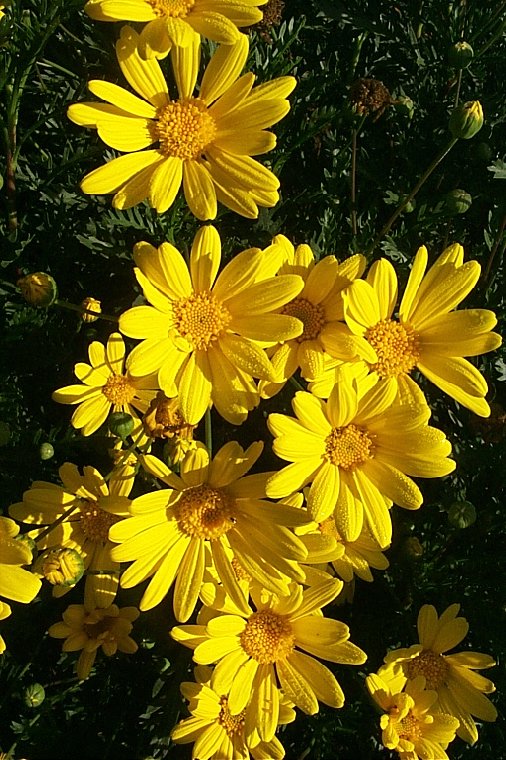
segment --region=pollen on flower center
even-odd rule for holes
[[[189,536],[210,540],[217,539],[229,531],[234,526],[234,500],[219,489],[215,489],[204,484],[196,487],[189,488],[184,491],[174,507],[174,514],[178,523],[180,530]]]
[[[449,667],[443,655],[435,653],[431,650],[423,650],[420,654],[405,663],[406,674],[409,679],[413,679],[419,675],[423,675],[426,679],[426,688],[432,690],[436,690],[445,683]]]
[[[179,334],[184,338],[197,350],[207,350],[219,337],[226,328],[232,318],[229,312],[209,291],[202,291],[179,301],[173,305],[174,325]]]
[[[365,336],[378,355],[378,362],[371,367],[382,378],[387,378],[410,372],[420,358],[418,335],[409,325],[405,325],[393,320],[388,319],[381,321],[366,331]]]
[[[95,502],[83,500],[80,506],[81,515],[80,516],[80,525],[86,537],[92,541],[97,542],[104,542],[108,540],[108,535],[110,527],[119,520],[122,519],[119,516],[111,514],[99,508]]]
[[[245,721],[245,709],[236,715],[231,714],[228,707],[228,699],[225,695],[220,698],[221,709],[218,718],[218,722],[224,729],[229,737],[236,735],[241,733],[244,727]]]
[[[175,18],[186,17],[195,3],[195,0],[148,0],[149,4],[158,17],[171,17]]]
[[[352,423],[342,428],[333,428],[331,432],[327,437],[325,441],[325,456],[329,462],[346,470],[353,470],[362,464],[373,456],[374,450],[373,440],[368,433]]]
[[[240,642],[243,649],[247,654],[261,664],[269,664],[285,658],[294,650],[295,635],[289,622],[285,617],[270,610],[264,610],[254,613],[248,620],[245,628],[240,635]]]
[[[419,720],[412,714],[411,710],[409,710],[406,716],[400,721],[395,724],[396,730],[400,738],[407,738],[408,740],[419,739],[422,735]]]
[[[300,342],[317,338],[325,324],[325,313],[323,307],[318,304],[314,304],[304,298],[296,298],[284,306],[282,313],[298,318],[304,325],[303,333],[295,339]]]
[[[157,120],[154,126],[154,136],[159,142],[159,150],[165,157],[175,157],[185,160],[194,160],[199,158],[216,136],[216,125],[204,102],[199,99],[190,99],[185,101],[171,101],[157,112]]]
[[[122,405],[130,403],[136,394],[136,389],[129,381],[127,377],[113,374],[108,379],[104,386],[102,388],[103,395],[112,403],[118,405]]]
[[[109,630],[118,618],[109,616],[105,616],[95,621],[92,616],[90,620],[84,622],[84,631],[90,639],[97,640],[102,643],[106,640],[114,640],[114,634]]]

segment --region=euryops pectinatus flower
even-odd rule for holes
[[[222,0],[218,3],[214,0],[88,0],[84,9],[90,17],[97,20],[113,22],[118,20],[140,22],[146,22],[139,39],[139,51],[144,58],[164,58],[172,46],[186,47],[202,36],[218,43],[233,44],[240,38],[238,27],[253,25],[262,19],[262,13],[257,7],[265,4],[267,0]]]
[[[136,306],[120,316],[120,330],[130,337],[143,340],[130,354],[130,371],[138,377],[158,371],[158,385],[170,398],[179,395],[180,411],[188,424],[197,424],[212,402],[221,416],[233,424],[241,423],[259,402],[258,390],[252,378],[275,379],[274,370],[258,340],[274,343],[298,336],[304,327],[297,318],[277,312],[303,289],[303,280],[297,275],[275,276],[277,256],[276,247],[272,246],[264,252],[251,250],[237,254],[218,275],[221,258],[221,242],[215,227],[205,226],[197,233],[191,250],[189,267],[177,249],[166,242],[156,249],[148,243],[138,243],[135,247],[136,276],[150,305]]]
[[[142,427],[135,410],[145,413],[157,392],[156,377],[133,377],[129,372],[129,359],[125,362],[125,346],[122,336],[118,333],[112,333],[108,339],[106,347],[98,341],[92,341],[88,350],[90,365],[80,362],[75,365],[75,373],[82,385],[75,384],[63,387],[53,392],[52,399],[60,403],[78,405],[71,418],[71,422],[74,427],[82,430],[83,435],[88,436],[95,432],[106,420],[110,412],[122,411],[132,416],[137,424],[132,433],[136,437]]]
[[[0,595],[10,600],[23,603],[30,603],[40,590],[41,581],[31,572],[23,567],[32,563],[32,551],[27,543],[17,538],[20,528],[13,520],[7,517],[0,516]]]
[[[484,721],[496,721],[497,709],[484,695],[496,691],[493,683],[475,671],[493,666],[496,662],[488,655],[468,650],[451,654],[444,654],[459,644],[467,634],[469,626],[465,618],[457,616],[460,608],[460,604],[452,604],[439,617],[433,605],[422,605],[418,618],[418,631],[420,643],[409,648],[393,650],[385,657],[385,664],[377,674],[386,681],[394,680],[399,687],[421,675],[425,677],[427,688],[437,693],[437,700],[434,706],[437,711],[449,714],[458,719],[457,735],[471,745],[478,740],[478,732],[473,716]]]
[[[171,59],[179,97],[170,100],[167,84],[157,60],[142,60],[137,51],[138,35],[129,27],[124,27],[116,46],[118,62],[126,79],[144,101],[118,85],[98,80],[89,81],[88,87],[93,94],[105,101],[73,104],[68,109],[69,118],[81,126],[96,129],[101,139],[111,147],[126,154],[93,171],[83,179],[81,186],[84,193],[101,194],[115,193],[112,204],[118,208],[129,208],[146,199],[158,212],[164,212],[171,206],[181,186],[191,212],[200,220],[215,219],[218,201],[247,218],[257,218],[259,206],[273,207],[278,199],[279,182],[272,172],[251,157],[269,152],[277,142],[275,136],[265,129],[280,120],[289,110],[288,96],[296,85],[293,77],[282,77],[253,88],[254,75],[249,73],[239,76],[248,56],[248,40],[243,34],[235,44],[219,47],[212,57],[203,76],[197,98],[193,94],[198,79],[199,43],[171,50]]]
[[[437,700],[437,693],[431,690],[425,690],[426,679],[421,675],[409,682],[404,692],[396,692],[376,674],[367,676],[366,685],[372,697],[385,713],[380,720],[383,746],[397,752],[402,760],[450,760],[445,751],[449,743],[454,740],[459,723],[457,719],[448,714],[432,712]]]
[[[342,582],[334,578],[304,591],[300,585],[293,584],[290,594],[282,599],[272,594],[251,592],[257,610],[248,614],[238,611],[234,615],[224,614],[213,618],[205,625],[186,625],[173,628],[171,634],[177,641],[195,650],[193,658],[197,664],[217,663],[211,678],[211,687],[219,693],[227,695],[228,708],[233,715],[239,714],[248,704],[249,722],[246,726],[246,737],[254,728],[265,742],[273,737],[279,721],[280,696],[278,682],[286,697],[304,712],[311,715],[319,711],[319,701],[339,709],[344,703],[344,695],[333,673],[315,657],[342,664],[360,665],[366,661],[366,654],[349,640],[350,630],[342,622],[324,617],[320,613],[321,608],[333,600],[342,588]]]
[[[487,384],[480,372],[463,357],[474,356],[491,351],[501,345],[501,337],[491,331],[497,322],[494,312],[484,309],[454,310],[477,283],[481,269],[477,261],[463,262],[464,253],[461,245],[455,244],[447,248],[426,273],[428,258],[427,250],[423,245],[417,252],[400,306],[398,320],[392,318],[397,300],[398,283],[394,268],[385,258],[374,263],[366,279],[353,282],[345,293],[345,320],[351,332],[366,339],[377,355],[373,362],[368,362],[374,375],[382,379],[393,378],[408,392],[415,382],[408,375],[416,368],[444,392],[480,416],[488,416],[491,410],[485,399]]]
[[[151,609],[161,601],[175,581],[173,603],[176,619],[186,621],[194,610],[202,584],[205,570],[206,548],[210,548],[215,569],[227,592],[238,607],[244,610],[246,602],[232,563],[229,548],[242,567],[264,587],[284,593],[285,583],[277,579],[271,568],[300,582],[305,579],[298,562],[308,555],[303,543],[290,528],[308,521],[302,510],[281,504],[272,504],[264,500],[266,475],[245,476],[261,454],[263,443],[256,442],[245,451],[234,441],[224,444],[212,460],[203,444],[188,452],[181,464],[180,477],[172,473],[164,463],[150,455],[143,458],[145,467],[169,486],[170,490],[164,489],[145,494],[133,500],[130,510],[133,516],[111,527],[109,534],[111,540],[119,545],[112,550],[112,558],[119,562],[134,561],[121,575],[121,586],[129,588],[151,578],[139,605],[141,610]]]
[[[357,540],[365,524],[382,549],[390,544],[392,532],[389,508],[393,503],[408,509],[418,509],[422,503],[422,494],[410,476],[421,477],[441,477],[453,471],[456,462],[447,458],[452,448],[443,432],[426,424],[431,412],[425,403],[415,404],[394,403],[397,391],[393,378],[384,383],[375,382],[370,378],[354,380],[345,369],[326,403],[307,392],[297,392],[291,403],[297,419],[276,413],[269,415],[268,426],[274,437],[273,450],[279,457],[293,463],[271,476],[267,485],[267,493],[272,499],[286,496],[311,483],[307,498],[308,509],[312,519],[320,523],[332,514],[337,530],[346,541]]]

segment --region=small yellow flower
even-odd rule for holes
[[[313,715],[319,711],[319,701],[336,708],[343,707],[344,695],[334,675],[315,657],[343,664],[360,665],[366,661],[365,653],[349,641],[349,628],[341,622],[323,617],[320,613],[321,608],[333,600],[341,590],[343,584],[333,578],[304,592],[300,585],[292,584],[289,596],[280,598],[273,594],[252,592],[256,610],[246,614],[238,610],[233,615],[219,614],[204,625],[177,626],[170,632],[174,639],[194,650],[193,660],[199,664],[218,663],[211,678],[212,688],[220,694],[226,694],[231,715],[238,715],[248,704],[257,731],[263,741],[271,741],[279,722],[280,706],[280,694],[278,683],[288,699],[307,714]]]
[[[111,412],[123,412],[130,415],[136,423],[132,433],[134,440],[143,429],[136,410],[145,413],[151,400],[155,396],[157,385],[155,376],[135,377],[130,373],[130,357],[125,361],[125,346],[122,336],[118,333],[112,333],[108,339],[106,349],[98,340],[91,343],[88,350],[90,365],[82,362],[75,365],[75,374],[82,384],[69,385],[53,391],[52,399],[62,404],[77,405],[70,421],[75,428],[81,429],[84,436],[91,435],[103,424]]]
[[[277,203],[279,182],[273,173],[253,158],[273,150],[276,143],[276,136],[266,129],[282,119],[289,110],[288,96],[295,86],[295,78],[287,76],[253,87],[255,76],[250,73],[239,76],[248,56],[248,39],[243,35],[232,45],[219,46],[205,70],[197,96],[194,92],[197,83],[199,52],[198,43],[171,50],[171,61],[179,96],[171,100],[164,76],[156,59],[145,61],[139,55],[137,48],[139,37],[131,27],[123,27],[116,47],[119,64],[126,78],[140,98],[118,85],[99,80],[88,82],[90,91],[105,102],[87,102],[70,105],[68,117],[80,126],[96,129],[100,138],[109,146],[125,154],[92,171],[81,182],[82,192],[94,194],[114,194],[113,205],[118,208],[130,208],[146,199],[160,213],[165,212],[173,203],[181,187],[190,210],[200,220],[216,218],[218,201],[242,216],[256,219],[259,206],[272,207]]]
[[[466,636],[469,626],[465,618],[457,616],[461,605],[452,604],[439,617],[433,605],[422,605],[418,618],[418,629],[420,644],[407,648],[390,651],[385,658],[386,665],[379,670],[379,675],[386,681],[393,679],[399,687],[421,675],[425,677],[428,688],[437,693],[436,710],[454,716],[460,723],[456,734],[471,745],[478,740],[478,732],[473,716],[484,721],[496,721],[497,709],[484,695],[496,691],[493,683],[475,671],[494,666],[495,662],[489,655],[468,651],[450,654],[443,654],[455,647]]]
[[[132,629],[132,624],[140,614],[137,608],[133,607],[119,608],[114,604],[107,608],[87,610],[83,605],[70,605],[63,614],[63,622],[54,623],[48,630],[49,635],[55,638],[64,639],[63,651],[68,652],[82,650],[76,665],[77,676],[81,679],[87,678],[94,663],[98,649],[101,648],[106,656],[112,656],[118,651],[130,654],[135,653],[138,648],[137,644],[129,635]]]
[[[84,573],[84,562],[82,557],[75,549],[65,548],[57,548],[59,549],[48,550],[42,553],[34,563],[33,570],[42,577],[46,579],[51,585],[68,586],[73,586],[80,580]]]
[[[186,47],[203,37],[218,43],[233,44],[241,37],[238,28],[253,25],[262,19],[262,12],[257,8],[268,0],[222,0],[218,3],[200,0],[88,0],[84,9],[91,18],[102,21],[114,22],[120,20],[124,21],[145,22],[139,41],[139,51],[144,58],[165,58],[172,46]]]
[[[366,685],[374,700],[385,712],[380,721],[383,745],[388,749],[396,750],[402,760],[449,760],[445,751],[449,743],[454,740],[459,723],[457,719],[448,714],[431,711],[436,707],[437,695],[433,690],[425,691],[425,679],[421,675],[407,684],[405,691],[396,693],[375,673],[366,678]]]
[[[30,305],[38,307],[47,307],[54,303],[57,298],[57,288],[55,280],[49,275],[43,272],[37,272],[25,276],[17,281],[17,284],[20,289],[23,296]]]

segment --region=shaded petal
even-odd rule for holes
[[[181,186],[183,171],[183,162],[179,157],[167,156],[153,171],[149,184],[149,197],[150,205],[160,213],[164,213],[172,204]]]

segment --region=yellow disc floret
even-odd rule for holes
[[[173,311],[175,328],[184,339],[196,350],[207,350],[220,336],[231,320],[231,316],[227,309],[208,291],[203,291],[176,302],[173,306]]]
[[[212,142],[216,135],[216,125],[204,102],[199,99],[192,98],[185,101],[172,101],[158,111],[158,119],[154,127],[155,137],[159,142],[159,150],[165,157],[175,157],[185,160],[195,160],[199,159],[208,145]]]
[[[228,698],[225,696],[221,696],[220,701],[221,709],[218,718],[218,722],[224,729],[229,737],[239,734],[243,731],[245,722],[245,709],[236,715],[231,714],[228,707]]]
[[[188,536],[211,540],[216,539],[228,532],[234,526],[234,510],[235,504],[234,500],[219,489],[214,489],[205,484],[186,489],[174,507],[174,513],[180,529]]]
[[[269,609],[254,613],[248,620],[245,628],[240,635],[241,646],[247,654],[261,664],[268,664],[284,659],[293,651],[295,642],[295,635],[289,622],[285,616],[277,614]]]
[[[353,470],[362,464],[373,456],[374,450],[373,440],[367,432],[354,424],[350,424],[341,428],[333,428],[331,432],[327,437],[325,441],[326,446],[325,451],[326,458],[333,464],[347,470]]]
[[[395,724],[395,727],[400,738],[404,738],[412,742],[417,740],[422,737],[422,733],[419,720],[414,716],[411,710],[409,710],[406,716],[402,720]]]
[[[195,0],[148,0],[149,5],[152,7],[157,16],[162,17],[183,18],[188,15],[195,3]]]
[[[283,313],[297,318],[303,323],[304,327],[303,333],[295,339],[300,342],[317,338],[326,322],[324,309],[321,305],[312,303],[308,300],[304,298],[296,298],[286,305],[282,311]]]
[[[449,668],[443,656],[430,650],[423,650],[419,655],[405,663],[406,674],[409,679],[413,679],[419,675],[423,675],[426,679],[426,688],[432,690],[436,690],[445,683]]]
[[[104,542],[108,540],[109,528],[120,519],[120,517],[109,513],[99,508],[95,502],[89,501],[83,499],[80,505],[80,525],[86,537],[92,541],[97,542]]]
[[[127,377],[114,374],[110,376],[105,384],[102,388],[102,392],[109,402],[118,405],[122,405],[130,403],[133,399],[135,397],[136,391],[135,387],[130,383]]]
[[[365,336],[377,353],[378,362],[371,367],[382,378],[394,377],[411,371],[420,357],[418,335],[409,325],[405,325],[393,320],[387,319],[381,321],[366,331]]]

